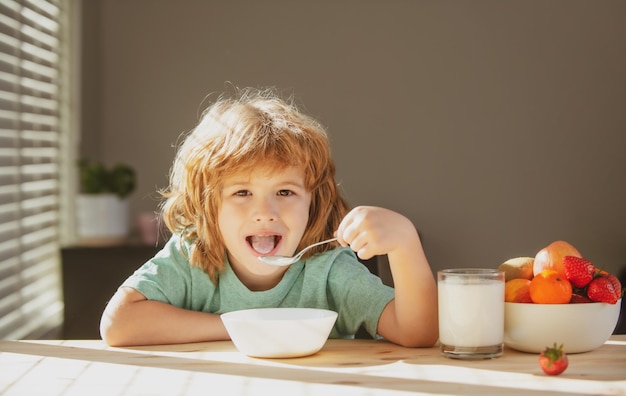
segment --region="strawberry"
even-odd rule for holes
[[[608,277],[602,276],[593,279],[589,284],[587,290],[587,295],[590,300],[598,302],[603,302],[607,303],[614,304],[618,301],[621,290],[617,291],[614,284]]]
[[[558,348],[556,343],[554,343],[554,347],[546,347],[546,349],[540,353],[539,359],[539,363],[541,368],[546,374],[551,375],[558,375],[562,373],[568,366],[568,358],[566,354],[563,350],[563,345],[561,344]]]
[[[569,303],[571,304],[580,303],[589,303],[593,302],[585,295],[576,293],[573,293]]]
[[[590,261],[583,258],[572,256],[565,256],[563,259],[564,270],[566,278],[571,282],[574,287],[583,288],[592,281],[595,270],[595,266]]]
[[[618,300],[622,297],[623,291],[622,286],[618,278],[615,276],[603,270],[598,270],[596,276],[599,276],[608,278],[609,280],[613,285],[615,290],[616,291]]]

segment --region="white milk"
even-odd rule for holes
[[[482,280],[472,284],[461,283],[458,279],[446,279],[438,283],[438,291],[440,343],[453,346],[466,347],[476,347],[491,346],[503,343],[504,319],[504,282],[492,280]]]

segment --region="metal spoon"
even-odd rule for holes
[[[267,264],[278,266],[287,266],[292,264],[298,261],[306,251],[316,246],[327,243],[332,242],[337,240],[337,238],[333,238],[315,243],[306,247],[303,249],[293,257],[276,255],[274,256],[261,256],[257,258]]]

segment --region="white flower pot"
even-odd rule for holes
[[[126,241],[129,234],[129,204],[128,199],[120,199],[116,194],[80,194],[77,198],[77,233],[80,244],[101,245],[118,244]]]

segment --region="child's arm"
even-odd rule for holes
[[[349,245],[361,259],[368,259],[376,255],[387,254],[394,283],[395,297],[384,309],[378,322],[378,333],[390,341],[405,346],[417,347],[434,345],[438,338],[438,316],[436,283],[421,244],[419,236],[414,226],[409,219],[391,210],[375,207],[356,207],[342,221],[337,231],[338,241],[344,246]]]
[[[100,325],[100,332],[103,339],[110,346],[129,346],[184,343],[217,340],[226,340],[230,339],[219,315],[182,309],[162,302],[148,300],[140,293],[132,288],[122,287],[114,295],[108,304],[103,314]]]

